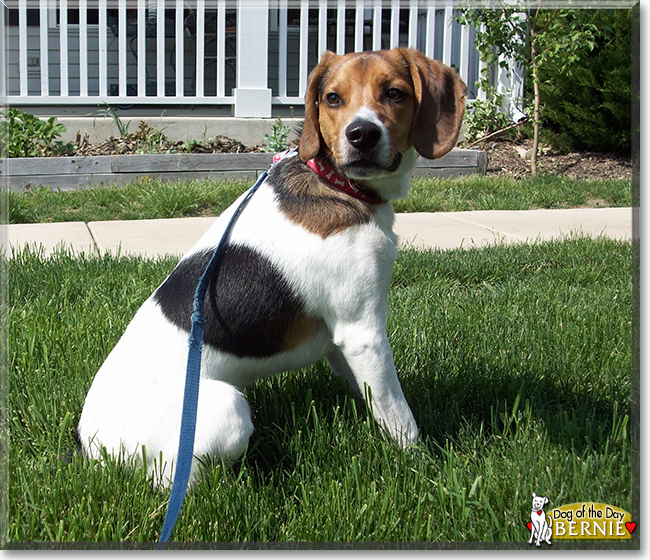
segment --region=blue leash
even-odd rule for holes
[[[266,178],[268,171],[264,171],[250,189],[233,214],[209,263],[199,280],[194,296],[185,384],[177,462],[170,499],[157,549],[162,550],[169,538],[175,525],[185,497],[189,480],[193,455],[198,401],[201,360],[204,328],[204,305],[206,292],[211,279],[224,254],[232,228],[250,199]]]

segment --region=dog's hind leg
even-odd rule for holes
[[[169,487],[173,480],[179,442],[182,411],[183,389],[182,383],[160,387],[140,387],[131,393],[125,391],[122,401],[108,400],[111,406],[100,408],[96,401],[102,397],[101,392],[94,392],[82,418],[80,433],[82,442],[89,456],[100,459],[102,446],[116,459],[127,459],[132,458],[144,463],[147,471],[153,478],[154,486]],[[241,456],[245,450],[253,428],[249,406],[241,393],[233,386],[224,382],[202,378],[200,382],[193,458],[190,477],[190,485],[199,479],[199,461],[204,457],[214,457],[218,459],[235,460]]]
[[[201,379],[200,384],[194,450],[194,454],[190,482],[197,482],[199,475],[198,463],[200,459],[206,457],[229,460],[236,460],[244,453],[253,430],[253,426],[249,406],[243,395],[233,386],[221,381]]]
[[[544,538],[544,540],[547,544],[551,545],[552,529],[552,522],[551,518],[547,514],[548,523],[546,527]]]

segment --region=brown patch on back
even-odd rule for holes
[[[285,336],[283,343],[283,349],[289,351],[298,348],[304,343],[318,334],[325,326],[325,322],[321,319],[310,316],[301,311],[295,318],[293,323],[290,327]]]
[[[337,190],[309,168],[297,157],[290,157],[277,163],[270,171],[268,180],[274,191],[281,211],[287,218],[312,233],[319,235],[324,239],[331,235],[341,232],[351,227],[368,223],[372,220],[373,214],[370,206]]]

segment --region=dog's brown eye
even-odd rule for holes
[[[397,88],[390,88],[386,93],[386,97],[390,100],[395,102],[399,102],[403,100],[406,96],[405,92]]]
[[[325,99],[327,103],[330,107],[338,107],[342,102],[342,101],[338,94],[331,92],[327,94],[326,93]]]

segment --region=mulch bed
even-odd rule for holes
[[[118,138],[112,136],[100,143],[90,145],[87,140],[87,135],[83,138],[78,137],[75,143],[77,147],[74,156],[92,156],[155,153],[258,153],[264,151],[262,146],[250,147],[234,139],[223,136],[217,136],[201,142],[195,141],[186,142],[180,141],[171,141],[160,131],[147,125],[144,121],[140,121],[138,130]]]
[[[632,179],[632,166],[630,157],[626,157],[618,154],[610,154],[594,152],[574,152],[566,154],[562,154],[545,147],[538,156],[538,172],[564,175],[576,179],[594,180],[613,179]],[[489,140],[473,147],[486,151],[486,174],[491,175],[508,175],[518,178],[523,178],[531,175],[530,168],[530,156],[532,145],[532,140],[526,140],[516,143],[504,140],[493,141]]]

